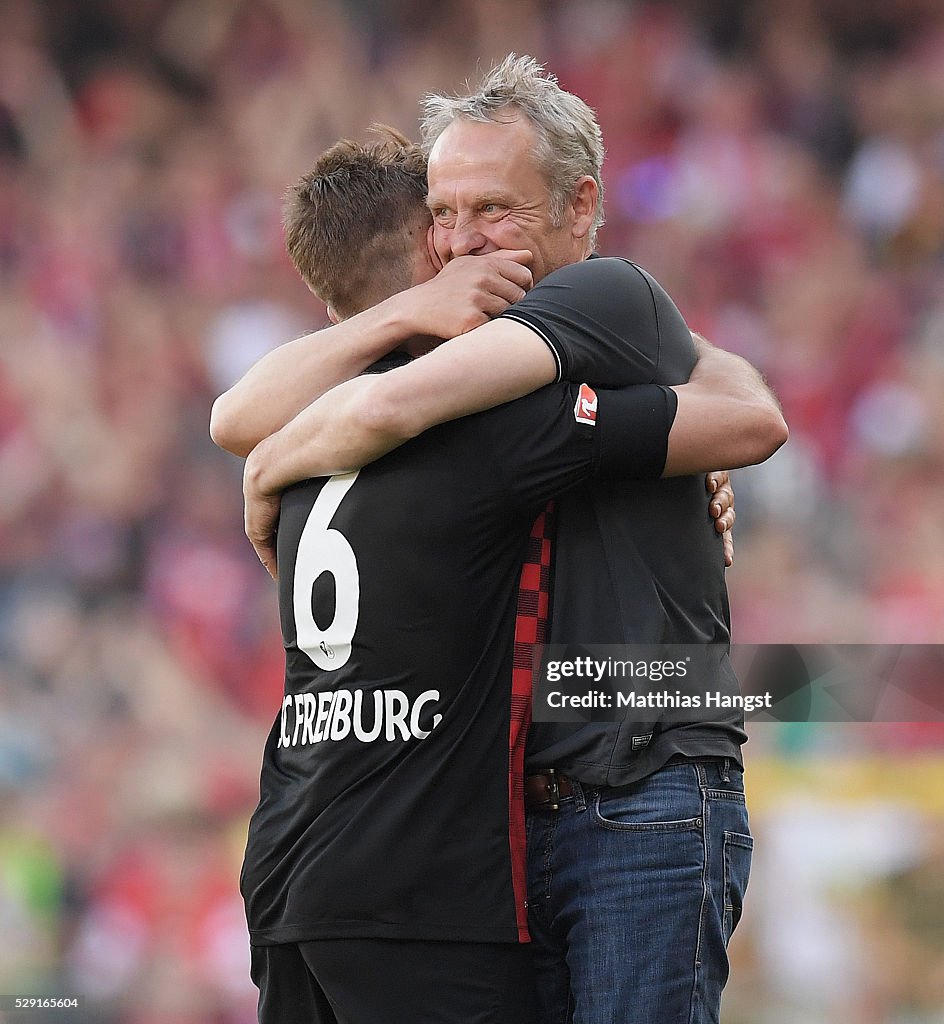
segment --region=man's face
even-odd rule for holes
[[[561,225],[555,226],[551,220],[549,186],[533,155],[536,147],[536,131],[526,116],[510,114],[515,120],[482,123],[457,118],[439,137],[430,154],[428,169],[429,193],[427,203],[433,216],[435,250],[443,262],[467,254],[481,255],[500,249],[530,249],[534,256],[532,271],[535,282],[557,268],[585,258],[590,253],[588,234],[592,213],[588,217],[580,201],[566,205]]]

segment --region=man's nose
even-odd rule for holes
[[[477,227],[474,222],[469,221],[456,225],[452,233],[450,249],[453,258],[465,255],[482,255],[498,247],[491,246],[489,240]]]

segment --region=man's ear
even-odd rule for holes
[[[583,238],[589,233],[595,218],[599,192],[598,184],[591,175],[583,175],[576,183],[571,201],[574,214],[574,222],[573,229],[575,238]]]

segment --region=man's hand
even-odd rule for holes
[[[533,282],[529,265],[533,254],[527,250],[500,250],[483,256],[463,256],[449,262],[436,277],[401,294],[410,307],[410,317],[415,333],[449,339],[465,333],[488,322],[513,303],[521,299],[532,286]]]
[[[725,567],[731,567],[734,559],[734,549],[733,528],[736,517],[734,491],[727,471],[715,471],[706,475],[706,488],[710,496],[709,503],[709,511],[715,522],[715,530],[723,536]]]
[[[278,580],[278,570],[276,548],[276,531],[280,513],[281,493],[265,494],[258,485],[256,461],[251,454],[246,461],[243,480],[245,532],[262,564],[273,579]]]

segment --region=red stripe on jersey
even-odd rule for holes
[[[550,574],[554,532],[554,505],[552,501],[533,525],[519,583],[514,644],[509,745],[509,835],[514,893],[519,941],[530,941],[527,925],[526,892],[526,840],[524,794],[524,762],[527,730],[531,721],[534,647],[547,641]]]

